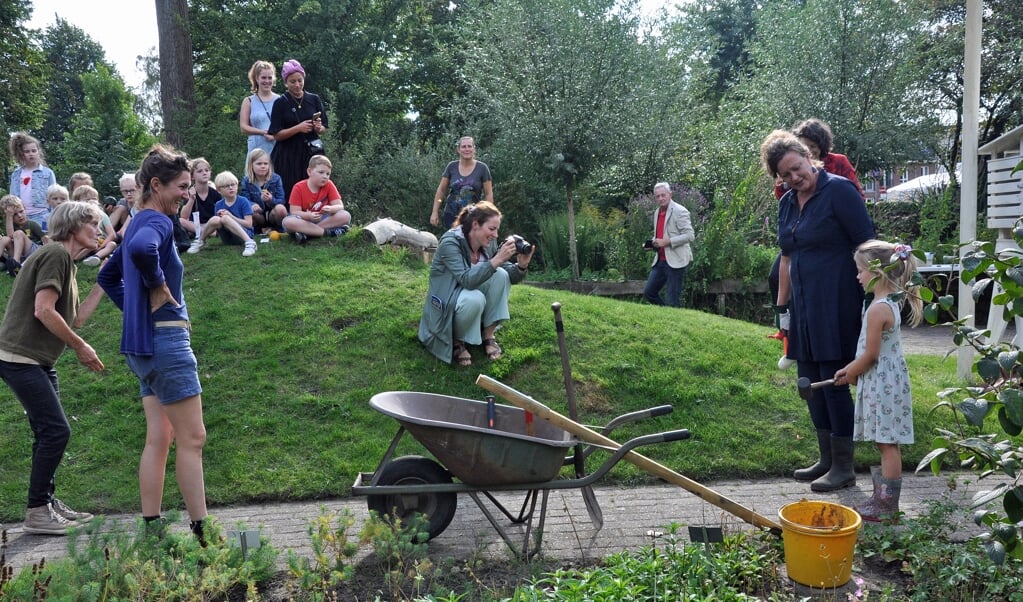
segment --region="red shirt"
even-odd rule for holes
[[[332,181],[328,181],[318,192],[314,193],[309,189],[308,182],[308,178],[295,184],[289,198],[289,205],[301,211],[322,211],[322,207],[329,204],[333,201],[341,201],[341,196]]]
[[[657,219],[655,227],[655,238],[664,238],[665,222],[666,221],[667,207],[661,207],[658,211]],[[658,260],[662,261],[666,261],[664,247],[658,247]]]

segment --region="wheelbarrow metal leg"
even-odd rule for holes
[[[392,459],[399,442],[406,431],[405,430],[404,426],[400,426],[396,434],[393,438],[388,448],[382,458],[375,471],[369,484],[371,486],[375,486],[378,484],[379,478],[385,465],[389,463]]]
[[[536,502],[539,490],[531,490],[527,496],[529,507],[528,517],[525,521],[524,537],[521,545],[514,541],[511,535],[500,523],[478,494],[482,493],[490,500],[510,519],[512,518],[501,503],[497,502],[487,491],[471,491],[467,493],[473,500],[498,534],[516,557],[522,560],[528,560],[540,552],[542,544],[542,536],[549,493],[546,489],[542,491],[542,497],[539,529],[534,533],[532,527]],[[530,535],[534,535],[535,542],[531,547],[530,542]]]
[[[482,493],[511,523],[520,524],[530,519],[532,515],[538,490],[528,490],[520,508],[518,515],[514,515],[511,511],[488,491],[482,490],[478,493]]]

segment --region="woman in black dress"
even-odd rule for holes
[[[863,291],[857,279],[858,268],[852,254],[859,245],[875,236],[875,229],[858,190],[849,180],[832,175],[820,168],[805,145],[790,132],[775,130],[761,145],[761,160],[771,178],[780,178],[791,188],[779,201],[778,226],[781,255],[776,305],[783,311],[780,327],[788,332],[788,358],[796,360],[798,375],[814,382],[829,379],[855,357],[861,322]],[[817,434],[820,458],[813,466],[793,472],[795,480],[812,481],[811,490],[817,492],[831,491],[855,484],[853,449],[854,406],[849,385],[818,387],[806,403]]]
[[[305,72],[298,60],[287,60],[281,70],[286,90],[273,104],[268,133],[274,136],[276,143],[272,153],[274,171],[280,175],[283,182],[286,202],[290,197],[292,187],[298,182],[306,178],[309,158],[316,154],[323,154],[323,145],[319,135],[327,129],[327,117],[320,97],[304,90]]]

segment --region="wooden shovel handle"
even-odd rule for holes
[[[668,468],[632,450],[624,456],[625,460],[656,476],[681,487],[714,505],[757,527],[766,528],[779,534],[783,531],[780,524],[749,509],[719,493]],[[517,406],[541,418],[589,443],[593,443],[616,449],[620,444],[556,412],[528,396],[492,378],[481,374],[476,381],[478,385]]]

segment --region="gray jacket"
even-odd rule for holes
[[[464,289],[473,290],[485,283],[495,273],[495,269],[488,260],[495,254],[498,246],[498,240],[482,251],[481,261],[471,266],[471,249],[460,229],[455,228],[442,235],[431,265],[429,286],[417,337],[431,353],[444,362],[451,363],[453,342],[454,312],[459,293]],[[507,262],[501,268],[507,271],[511,284],[522,282],[525,272],[520,270],[514,262]]]
[[[668,206],[664,229],[664,237],[669,238],[671,242],[670,246],[664,248],[666,261],[671,268],[685,268],[693,259],[691,244],[695,238],[695,233],[691,221],[689,211],[677,202],[671,201]],[[659,208],[654,211],[653,218],[655,231]],[[656,264],[658,256],[655,252],[652,265]]]

